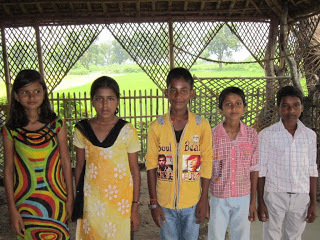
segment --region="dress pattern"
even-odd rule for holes
[[[131,207],[133,195],[133,183],[129,165],[128,154],[139,151],[139,142],[137,132],[131,124],[120,119],[116,125],[121,122],[125,122],[123,126],[118,134],[114,134],[113,128],[105,141],[101,142],[96,138],[90,125],[85,119],[87,125],[80,132],[76,125],[74,144],[78,147],[85,149],[86,163],[86,169],[84,181],[84,206],[83,219],[78,219],[77,224],[76,239],[81,240],[96,239],[130,239],[130,223]]]
[[[57,119],[48,124],[36,131],[29,131],[23,128],[18,128],[11,130],[5,126],[3,128],[3,134],[13,140],[15,149],[14,154],[14,199],[18,210],[22,217],[25,227],[24,238],[18,237],[18,239],[41,239],[60,240],[69,239],[69,232],[66,223],[67,217],[65,205],[67,198],[66,186],[63,175],[57,138],[57,134],[60,130],[63,123],[62,119],[58,117]]]

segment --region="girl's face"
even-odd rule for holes
[[[98,118],[105,119],[113,119],[116,109],[119,103],[119,101],[115,93],[112,89],[108,88],[98,88],[92,100],[92,104],[96,111],[97,115]]]
[[[36,81],[28,84],[22,87],[16,92],[14,94],[15,99],[22,105],[25,110],[29,111],[36,110],[40,107],[43,102],[44,98],[44,90],[42,86],[39,82]]]

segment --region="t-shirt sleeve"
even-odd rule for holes
[[[155,130],[155,122],[154,122],[150,124],[148,132],[147,143],[147,152],[145,156],[146,164],[145,162],[146,168],[147,170],[154,169],[158,167],[158,162],[159,146],[159,142],[156,131]]]
[[[250,172],[257,171],[261,170],[260,169],[258,161],[259,150],[258,149],[258,137],[257,133],[254,129],[250,129],[252,130],[252,141],[253,149],[251,161],[250,166]]]
[[[5,124],[2,128],[2,132],[3,136],[5,136],[9,138],[11,140],[13,140],[12,134],[10,130],[8,129],[6,125]]]
[[[129,133],[128,140],[126,144],[127,150],[128,153],[132,153],[137,152],[140,150],[139,138],[138,137],[137,131],[130,122],[129,124],[128,122],[129,131],[128,129]]]
[[[212,166],[213,162],[212,157],[213,153],[212,144],[212,133],[210,125],[208,121],[202,118],[203,124],[201,131],[200,141],[201,157],[201,163],[200,176],[204,178],[210,179],[212,174]]]
[[[55,121],[55,132],[58,133],[59,133],[59,132],[64,125],[65,124],[65,120],[63,119],[59,116],[58,115]]]
[[[85,147],[84,140],[83,142],[83,137],[80,131],[80,129],[79,131],[76,127],[75,129],[73,143],[73,145],[81,149],[84,149]]]
[[[266,131],[264,130],[263,130],[259,133],[258,137],[259,153],[259,167],[260,165],[259,177],[266,177],[268,164],[268,160],[270,155],[269,150],[270,149],[268,141],[268,135]]]
[[[318,172],[317,167],[318,169],[317,162],[317,138],[316,133],[312,131],[311,134],[309,146],[310,146],[309,149],[309,176],[312,177],[318,177]]]

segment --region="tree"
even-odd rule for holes
[[[113,40],[111,44],[111,49],[110,47],[111,52],[110,57],[110,63],[115,63],[120,64],[131,58],[129,55],[123,48],[119,43],[117,40]]]
[[[98,44],[94,42],[89,48],[82,56],[79,60],[82,66],[89,70],[89,64],[92,64],[96,66],[101,66],[105,65],[108,61],[109,55],[108,57],[108,53],[112,47],[109,45],[105,43],[102,43]]]
[[[233,51],[237,51],[241,46],[239,39],[234,35],[232,33],[228,27],[224,25],[210,43],[207,48],[210,54],[215,54],[217,57],[219,61],[221,61],[226,57],[231,57]],[[219,62],[219,69],[222,70],[222,63]]]

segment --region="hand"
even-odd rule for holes
[[[313,220],[315,220],[317,216],[316,215],[316,204],[310,204],[308,208],[307,214],[307,218],[306,216],[305,220],[307,223],[311,223],[315,221]]]
[[[209,220],[210,218],[210,209],[209,200],[208,203],[207,208],[206,219]]]
[[[267,208],[264,201],[262,199],[262,201],[258,203],[258,217],[261,222],[267,222],[269,219],[268,209]]]
[[[68,223],[71,218],[73,209],[73,199],[68,198],[66,202],[66,206],[65,204],[66,208],[67,217],[67,221]]]
[[[162,217],[162,221],[165,222],[165,219],[163,211],[161,207],[157,203],[157,207],[151,210],[151,213],[154,221],[156,225],[160,228],[162,227],[161,223],[161,219]]]
[[[24,237],[25,227],[21,216],[17,209],[12,209],[14,210],[9,211],[10,219],[10,224],[15,234],[20,236],[23,237]]]
[[[201,197],[196,207],[196,211],[195,215],[199,220],[195,223],[200,224],[204,220],[207,214],[208,203],[208,199],[207,197],[203,197],[202,199]]]
[[[139,214],[138,209],[138,204],[134,204],[132,207],[131,212],[131,231],[136,231],[140,222],[140,218]],[[137,206],[133,206],[136,205],[137,205]]]
[[[249,214],[248,219],[250,222],[254,222],[257,218],[257,212],[255,203],[251,203],[253,204],[250,204],[249,210]]]

